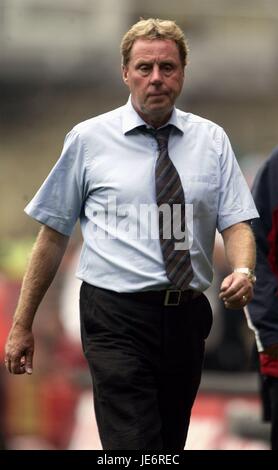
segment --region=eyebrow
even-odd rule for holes
[[[160,65],[167,64],[171,64],[171,65],[175,64],[175,61],[173,59],[169,58],[160,60],[160,61],[148,59],[138,58],[139,59],[135,60],[135,64],[138,65],[145,64],[149,65],[150,64],[157,63]]]

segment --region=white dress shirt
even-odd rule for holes
[[[64,147],[59,160],[35,196],[25,209],[30,216],[63,234],[70,235],[79,217],[84,241],[77,273],[77,277],[92,285],[120,292],[131,292],[143,290],[162,289],[170,284],[166,276],[160,245],[158,230],[158,211],[155,194],[155,165],[158,154],[157,141],[150,135],[143,134],[136,128],[145,123],[136,112],[129,100],[126,105],[78,124],[66,137]],[[210,285],[212,278],[212,255],[216,228],[221,231],[236,223],[252,219],[258,216],[250,191],[237,163],[228,138],[222,128],[210,121],[174,108],[169,123],[173,125],[168,145],[169,155],[180,175],[189,212],[188,223],[191,259],[194,275],[189,287],[203,292]]]

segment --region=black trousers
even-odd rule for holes
[[[89,365],[93,382],[95,413],[103,449],[108,450],[165,450],[178,451],[184,449],[190,418],[191,410],[200,382],[204,353],[204,344],[212,323],[212,312],[208,301],[204,294],[179,306],[165,306],[159,301],[150,302],[150,296],[140,298],[135,294],[123,294],[99,288],[83,283],[81,287],[80,298],[81,332],[83,349]]]

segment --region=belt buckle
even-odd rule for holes
[[[178,290],[174,290],[167,290],[165,294],[164,305],[165,306],[177,306],[181,303],[180,302],[182,291],[177,289]],[[174,300],[171,300],[171,296],[172,298]]]

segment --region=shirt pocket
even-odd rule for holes
[[[181,177],[185,197],[185,201],[187,205],[192,205],[193,209],[193,217],[198,216],[203,216],[201,217],[210,216],[217,212],[218,202],[218,197],[217,180],[215,176],[211,176],[200,174],[182,174]]]

